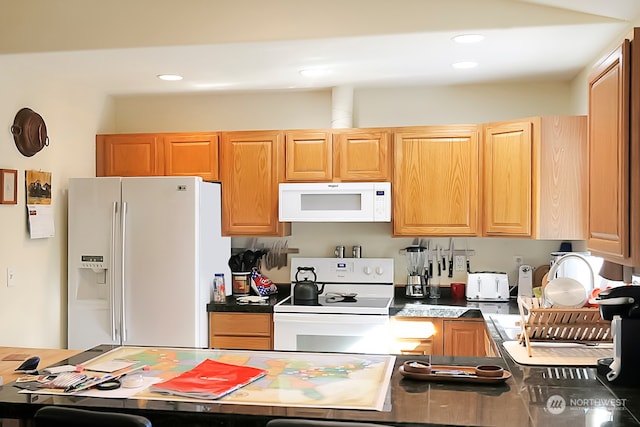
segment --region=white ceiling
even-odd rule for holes
[[[115,95],[157,93],[307,89],[348,85],[356,87],[390,86],[414,84],[435,85],[469,84],[497,81],[569,81],[620,38],[640,16],[640,0],[475,0],[477,5],[487,4],[481,15],[439,22],[438,16],[425,17],[425,28],[437,28],[429,31],[341,37],[205,44],[159,47],[143,47],[0,55],[0,64],[7,70],[36,76],[71,79]],[[453,35],[478,32],[486,37],[483,42],[471,45],[459,45],[450,40]],[[465,11],[458,10],[461,1],[439,0],[440,15],[465,16]],[[324,77],[306,78],[299,74],[300,68],[327,67],[332,71]],[[451,63],[466,60],[478,61],[477,69],[452,70]],[[179,73],[185,78],[178,82],[164,82],[154,77],[161,73]],[[477,15],[478,10],[469,10],[470,14]],[[368,12],[362,11],[363,20]]]

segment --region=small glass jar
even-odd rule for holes
[[[211,298],[214,303],[226,303],[226,294],[224,274],[222,273],[215,273],[212,288],[212,298]]]

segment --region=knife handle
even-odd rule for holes
[[[453,260],[452,256],[449,260],[448,277],[451,278],[453,277]]]

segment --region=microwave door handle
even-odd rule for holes
[[[125,250],[126,244],[125,240],[126,234],[126,222],[127,202],[122,202],[121,219],[121,290],[120,288],[121,294],[121,335],[123,345],[127,340],[126,313],[125,282]]]
[[[112,208],[111,235],[111,253],[109,265],[109,288],[111,293],[110,298],[111,303],[110,306],[110,315],[111,335],[112,341],[117,341],[116,318],[116,303],[115,280],[114,269],[116,253],[116,231],[118,208],[118,202],[113,202]]]

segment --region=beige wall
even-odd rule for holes
[[[94,157],[95,130],[111,119],[111,103],[103,95],[92,93],[91,88],[80,88],[69,82],[34,81],[19,70],[13,70],[0,59],[0,91],[2,98],[0,105],[0,126],[3,130],[0,140],[0,168],[18,169],[18,205],[0,205],[0,228],[1,232],[0,259],[0,345],[9,345],[43,347],[59,347],[66,342],[66,287],[67,179],[72,176],[95,176]],[[30,239],[27,229],[27,215],[25,201],[25,170],[39,170],[52,172],[52,202],[54,210],[55,237],[44,239]],[[29,107],[41,114],[46,123],[51,144],[32,157],[23,157],[16,148],[9,130],[17,111],[23,107]],[[6,287],[6,267],[14,268],[15,274],[15,287]]]

